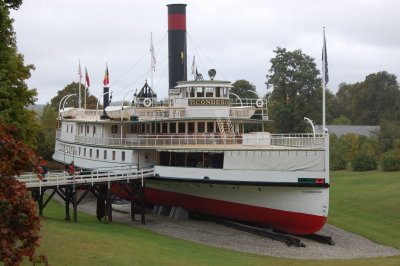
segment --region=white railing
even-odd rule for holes
[[[141,179],[151,177],[154,175],[154,168],[148,168],[138,169],[132,166],[124,167],[108,169],[104,168],[89,172],[77,172],[73,175],[69,175],[69,173],[65,171],[56,171],[48,172],[45,176],[43,180],[39,179],[38,175],[34,173],[30,173],[19,176],[17,180],[25,183],[28,188],[38,188],[55,186],[76,185],[91,184],[116,181],[121,181],[125,180],[129,183],[129,180],[137,179]]]
[[[183,108],[137,108],[139,109],[135,109],[135,116],[137,116],[144,120],[153,120],[157,119],[174,118],[181,118],[185,116],[185,109]]]
[[[201,134],[185,135],[176,134],[174,135],[140,135],[135,138],[103,138],[83,136],[76,136],[75,139],[76,143],[105,146],[132,147],[148,147],[183,146],[196,146],[219,145],[236,145],[235,148],[242,146],[244,148],[249,146],[253,149],[262,148],[277,149],[288,148],[311,149],[323,149],[326,139],[322,134],[295,134],[268,135],[254,136],[251,134],[239,135],[241,134],[230,135],[208,134]]]

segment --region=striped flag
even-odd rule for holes
[[[328,67],[327,54],[326,44],[325,33],[325,27],[323,30],[323,42],[322,59],[322,66],[323,82],[324,84],[322,85],[326,86],[329,81]]]
[[[86,66],[85,68],[85,75],[86,83],[87,87],[90,87],[90,82],[88,72]]]
[[[106,68],[103,81],[103,85],[106,86],[109,84],[109,77],[108,66],[106,63]]]

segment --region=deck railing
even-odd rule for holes
[[[191,135],[177,134],[175,135],[139,135],[135,138],[105,138],[82,136],[76,136],[75,141],[80,144],[98,145],[105,146],[132,147],[154,147],[159,146],[163,147],[168,146],[200,146],[215,145],[219,146],[236,145],[240,145],[244,147],[259,148],[269,148],[273,149],[292,148],[315,149],[323,149],[325,144],[326,138],[321,134],[280,134],[266,135],[248,134],[232,134],[228,135],[206,134],[199,135],[195,134]]]
[[[17,177],[17,180],[25,183],[28,188],[38,188],[56,186],[91,184],[118,181],[126,180],[128,182],[133,179],[143,179],[154,175],[154,168],[148,168],[138,169],[132,166],[113,168],[108,169],[104,168],[88,172],[76,172],[72,175],[65,171],[54,171],[48,172],[43,180],[39,179],[37,174],[33,173],[28,173]]]

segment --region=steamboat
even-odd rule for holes
[[[108,88],[104,89],[104,110],[90,110],[83,108],[60,108],[55,148],[54,160],[64,163],[73,162],[82,169],[93,170],[129,167],[140,169],[149,167],[154,168],[154,176],[145,180],[147,203],[181,207],[189,211],[270,226],[281,231],[297,234],[311,234],[320,230],[326,222],[329,204],[329,134],[274,134],[268,131],[272,122],[268,118],[266,99],[243,99],[230,97],[232,85],[229,81],[217,80],[215,70],[209,70],[209,78],[205,79],[199,74],[192,80],[187,80],[186,39],[186,4],[168,5],[169,82],[168,101],[160,105],[152,88],[146,82],[130,106],[108,106],[109,97]]]

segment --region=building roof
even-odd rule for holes
[[[334,134],[338,137],[340,137],[343,135],[349,134],[353,134],[365,136],[370,137],[378,137],[374,133],[380,130],[380,126],[372,126],[350,125],[326,125],[329,134]],[[316,129],[316,133],[322,133],[322,126],[320,125],[316,125],[315,128]]]

